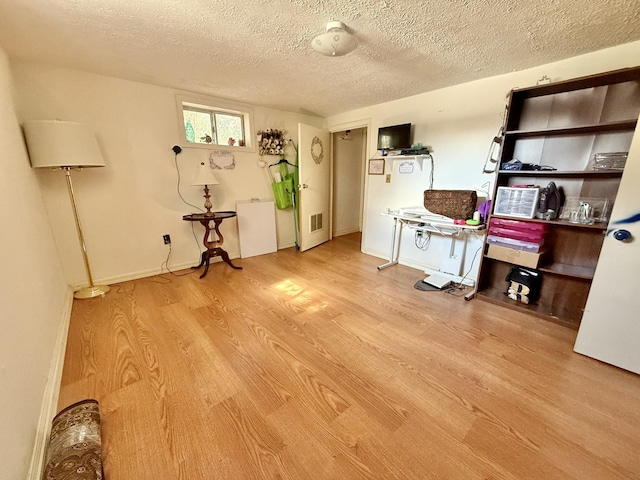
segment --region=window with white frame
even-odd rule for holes
[[[255,151],[252,132],[253,118],[253,110],[249,106],[211,97],[191,97],[178,95],[177,99],[182,135],[187,147],[205,148],[210,147],[238,150]]]

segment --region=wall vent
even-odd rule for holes
[[[310,216],[310,233],[312,233],[316,231],[321,230],[323,225],[322,213],[318,213]]]

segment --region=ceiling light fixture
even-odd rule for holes
[[[350,33],[346,31],[346,27],[344,23],[339,21],[332,21],[326,24],[326,32],[314,38],[311,43],[312,47],[318,52],[327,56],[342,56],[347,54],[354,50],[358,45],[358,41],[356,37]]]

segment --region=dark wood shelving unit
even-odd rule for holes
[[[621,169],[593,169],[591,162],[595,153],[628,151],[640,111],[640,68],[630,68],[591,76],[527,88],[514,89],[510,94],[504,126],[504,134],[498,165],[516,158],[524,163],[551,167],[557,170],[496,170],[493,199],[498,187],[526,184],[544,186],[551,181],[565,190],[565,196],[575,198],[606,199],[609,205],[613,205],[623,173]],[[489,217],[545,224],[548,228],[538,269],[542,279],[540,296],[534,304],[525,304],[506,297],[507,283],[504,278],[515,265],[486,256],[488,246],[486,240],[478,277],[476,297],[514,310],[528,313],[575,329],[579,326],[608,226],[607,222],[579,224],[560,219],[548,220],[515,218],[491,213]]]
[[[548,265],[543,265],[538,268],[540,271],[552,274],[563,276],[589,280],[593,279],[593,276],[595,272],[595,267],[588,267],[576,265],[572,265],[555,262]]]
[[[597,170],[580,170],[570,171],[548,170],[501,170],[497,172],[502,178],[515,177],[534,177],[538,178],[551,177],[568,177],[587,178],[610,177],[621,177],[623,172],[621,169],[607,169]]]
[[[635,120],[620,121],[571,127],[557,128],[549,128],[537,130],[520,130],[506,131],[504,136],[511,136],[523,138],[532,137],[572,135],[592,134],[602,132],[622,131],[635,129],[637,121]]]
[[[477,293],[477,298],[518,311],[522,311],[535,316],[573,329],[577,329],[576,325],[580,321],[573,318],[555,315],[550,305],[540,302],[528,305],[518,302],[507,297],[503,290],[493,288],[489,288]]]
[[[568,221],[560,219],[547,220],[534,218],[533,219],[523,218],[517,218],[518,221],[526,222],[547,224],[555,226],[565,226],[578,229],[583,229],[606,230],[608,224],[605,222],[595,222],[591,224],[580,224],[572,223]],[[514,220],[514,218],[506,216],[493,214],[491,218],[499,218],[507,220]]]

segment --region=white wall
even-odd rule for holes
[[[1,263],[3,268],[0,302],[2,306],[0,346],[0,448],[4,460],[0,465],[0,478],[25,478],[58,329],[64,318],[68,292],[66,284],[84,284],[85,275],[63,177],[60,172],[34,171],[30,168],[17,121],[58,118],[86,123],[95,130],[109,166],[74,174],[75,187],[95,279],[110,281],[157,273],[168,252],[161,240],[162,233],[171,233],[173,243],[172,266],[186,266],[197,260],[202,231],[196,230],[197,242],[193,239],[190,226],[180,218],[193,210],[176,195],[176,172],[171,147],[180,142],[174,90],[15,60],[10,67],[4,52],[0,49],[0,150],[3,156],[3,172],[0,178]],[[377,127],[407,122],[415,124],[415,141],[432,147],[435,160],[435,188],[475,188],[493,177],[481,174],[489,143],[501,125],[506,96],[511,88],[533,85],[543,75],[560,80],[639,64],[640,42],[636,42],[520,72],[499,76],[329,117],[329,126],[370,124],[369,157],[374,156]],[[363,251],[383,258],[389,252],[390,220],[379,215],[384,209],[421,204],[430,169],[428,165],[412,175],[400,175],[393,169],[391,184],[385,184],[383,176],[366,176]],[[257,166],[258,154],[236,154],[237,168],[216,172],[221,184],[212,190],[215,210],[234,209],[236,200],[272,197],[265,171]],[[298,121],[321,127],[323,119],[255,107],[256,128],[277,128],[296,133]],[[177,160],[182,176],[182,193],[189,203],[201,204],[200,191],[188,185],[198,163],[207,160],[207,151],[185,148]],[[405,238],[402,262],[418,266],[437,265],[449,245],[437,240],[428,252],[419,252]],[[277,211],[278,247],[294,245],[292,211]],[[235,220],[223,224],[225,247],[234,257],[239,251]]]
[[[194,225],[197,242],[193,237],[191,224],[182,220],[184,214],[193,213],[194,209],[182,202],[176,191],[177,177],[172,146],[185,144],[179,136],[175,91],[167,88],[19,61],[11,61],[17,92],[16,108],[20,121],[55,118],[87,124],[95,131],[108,167],[72,173],[77,200],[94,279],[108,283],[158,273],[169,251],[162,241],[162,234],[169,233],[172,239],[171,267],[184,268],[198,261],[203,232],[199,224]],[[84,284],[86,278],[63,178],[60,172],[43,171],[38,173],[49,216],[67,280],[72,285]],[[258,166],[259,154],[235,153],[236,169],[214,171],[220,183],[210,189],[215,210],[235,210],[236,201],[257,198],[273,198],[266,171]],[[200,161],[208,162],[209,150],[184,148],[177,160],[182,180],[181,191],[187,202],[199,206],[204,204],[201,188],[189,186]],[[256,129],[273,128],[284,129],[295,139],[298,121],[321,127],[324,121],[320,118],[254,107]],[[277,212],[278,247],[283,248],[294,244],[293,213],[290,209]],[[225,240],[224,247],[232,258],[240,256],[236,218],[222,223],[221,230]],[[292,148],[289,157],[293,159],[295,154]],[[276,161],[277,157],[269,157],[267,161]]]
[[[350,140],[344,140],[340,138],[345,132],[340,132],[332,134],[333,150],[333,175],[334,179],[333,206],[333,236],[338,236],[360,231],[360,220],[364,150],[366,146],[364,142],[364,135],[365,129],[355,129],[350,132]]]
[[[329,128],[361,121],[370,121],[372,126],[369,137],[369,157],[377,156],[376,147],[377,131],[379,127],[411,122],[415,130],[413,141],[432,147],[435,166],[434,189],[476,189],[489,180],[493,183],[493,175],[487,175],[482,172],[491,141],[501,126],[508,93],[513,88],[535,85],[537,80],[545,75],[556,81],[627,67],[640,64],[640,42],[635,42],[554,63],[426,93],[333,116],[328,118]],[[391,239],[391,218],[379,216],[385,209],[421,205],[423,192],[428,187],[430,168],[427,163],[422,170],[410,175],[400,175],[397,171],[397,162],[387,161],[387,172],[392,172],[392,182],[386,185],[384,176],[365,176],[365,212],[363,230],[363,252],[382,257],[388,257]],[[421,268],[438,266],[441,258],[449,253],[449,241],[434,236],[430,248],[425,252],[418,250],[413,244],[413,235],[406,235],[401,246],[401,263]],[[471,269],[470,277],[476,278],[478,259],[470,267],[473,255],[482,243],[473,237],[468,249],[464,271]]]
[[[0,262],[2,269],[0,292],[1,311],[0,318],[0,445],[2,460],[0,464],[0,479],[22,479],[27,477],[28,466],[34,444],[38,420],[57,335],[65,316],[68,290],[51,233],[35,171],[31,169],[16,116],[11,95],[13,88],[7,55],[0,48],[0,150],[2,157],[2,172],[0,176]]]
[[[159,271],[168,251],[161,238],[164,233],[171,233],[173,244],[170,266],[183,269],[198,259],[202,232],[195,224],[197,242],[193,237],[190,224],[180,219],[194,209],[183,203],[176,192],[177,176],[171,147],[180,142],[174,90],[166,88],[14,60],[12,68],[16,86],[16,110],[20,120],[59,118],[88,124],[95,130],[107,161],[107,168],[74,173],[75,186],[94,278],[109,282],[149,275]],[[329,117],[329,126],[358,123],[371,124],[368,157],[374,155],[378,127],[406,122],[414,123],[414,141],[431,146],[435,160],[435,189],[478,188],[493,177],[481,174],[490,141],[501,126],[507,92],[513,87],[533,85],[543,74],[557,80],[633,65],[639,57],[640,41],[630,44],[544,66],[478,81]],[[366,176],[363,252],[383,257],[388,254],[391,231],[390,219],[378,215],[386,209],[422,204],[422,192],[428,187],[429,165],[411,175],[398,175],[396,162],[388,162],[387,170],[392,172],[392,181],[387,185],[383,176]],[[37,173],[67,281],[74,285],[85,283],[85,274],[62,176],[57,172],[42,171]],[[273,197],[266,172],[257,165],[258,154],[236,154],[236,169],[215,171],[221,184],[212,189],[215,210],[234,210],[236,200]],[[321,127],[324,119],[279,111],[254,107],[256,128],[282,128],[294,134],[298,121]],[[436,267],[449,248],[448,242],[435,237],[429,251],[417,251],[408,235],[403,241],[401,262],[420,267]],[[188,202],[198,205],[202,202],[201,191],[189,185],[197,164],[208,159],[208,150],[186,149],[177,158],[182,178],[182,194]],[[277,211],[278,247],[283,248],[294,244],[292,210]],[[222,224],[226,249],[233,258],[239,255],[236,221],[232,220]],[[471,258],[481,242],[471,241],[465,272],[470,266]]]

